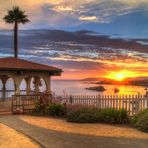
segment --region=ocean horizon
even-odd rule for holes
[[[128,95],[135,95],[141,93],[139,94],[144,94],[146,93],[145,88],[144,86],[140,86],[126,85],[112,85],[100,84],[95,84],[90,81],[71,80],[70,80],[52,80],[51,83],[51,88],[52,92],[53,92],[57,95],[62,95],[66,94],[71,95],[94,95],[98,94],[103,95],[113,95],[117,94]],[[107,90],[103,92],[100,92],[96,91],[85,89],[89,87],[93,87],[95,86],[102,86]],[[114,90],[116,88],[118,88],[120,90],[119,93],[115,93]]]

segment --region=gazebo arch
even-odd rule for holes
[[[12,98],[10,97],[15,94],[15,82],[13,78],[9,77],[6,82],[6,83],[2,85],[5,85],[6,92],[4,97],[3,95],[3,99],[7,98],[6,99]]]
[[[9,77],[6,82],[5,84],[6,90],[15,90],[15,82],[13,78]]]
[[[2,91],[4,96],[6,92],[6,83],[9,78],[12,78],[14,81],[15,88],[14,93],[17,94],[21,94],[20,89],[20,88],[22,81],[26,81],[26,94],[30,94],[31,90],[31,86],[30,81],[31,83],[31,78],[34,77],[35,81],[34,83],[35,87],[34,93],[37,94],[39,93],[40,81],[41,77],[45,82],[46,86],[46,92],[50,93],[51,92],[50,87],[50,82],[51,76],[60,76],[62,71],[62,70],[55,67],[53,67],[46,65],[41,64],[21,59],[11,57],[7,58],[1,58],[0,61],[0,79],[2,80],[3,86]]]
[[[42,78],[40,78],[40,81],[41,85],[39,87],[40,92],[44,92],[48,89],[45,88],[47,87],[46,84],[45,80]]]
[[[25,78],[23,78],[21,82],[19,87],[21,95],[22,94],[27,94],[27,83]]]

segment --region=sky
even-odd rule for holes
[[[15,5],[20,6],[26,13],[31,22],[25,25],[20,25],[19,40],[19,51],[20,57],[30,60],[50,65],[56,66],[63,69],[62,79],[81,79],[89,77],[114,77],[117,73],[119,77],[125,75],[130,77],[143,76],[148,76],[148,68],[147,70],[148,59],[148,0],[82,0],[24,0],[26,1],[18,0],[8,0],[6,1],[0,0],[0,45],[1,57],[11,56],[13,51],[13,33],[9,30],[12,30],[14,26],[5,24],[2,18],[6,14],[8,9],[10,9]]]

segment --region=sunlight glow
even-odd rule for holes
[[[134,72],[126,70],[121,70],[123,71],[113,72],[112,72],[108,75],[105,77],[118,81],[123,81],[127,78],[135,77],[139,75],[138,74]]]

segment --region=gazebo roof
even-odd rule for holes
[[[60,73],[62,72],[62,70],[58,68],[42,64],[37,63],[22,59],[12,57],[9,57],[5,58],[0,58],[0,70],[4,70],[15,71],[19,70],[28,71],[32,71],[49,72],[53,73],[53,74],[57,72]]]

